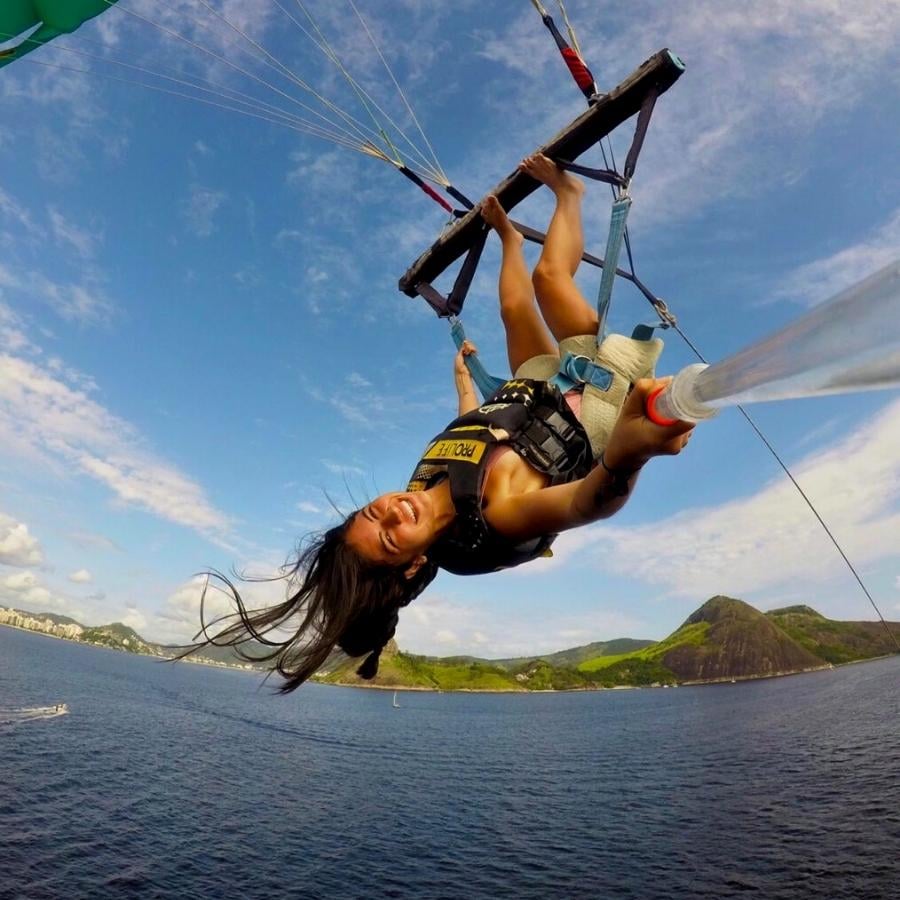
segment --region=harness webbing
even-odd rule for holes
[[[583,176],[590,179],[610,184],[616,186],[624,187],[626,183],[626,179],[613,169],[599,169],[585,166],[565,160],[557,159],[555,161],[557,166],[563,169]]]
[[[658,89],[654,88],[649,91],[642,104],[639,112],[634,135],[626,160],[623,173],[626,183],[630,181],[634,173],[639,155],[643,145],[650,119],[658,97]]]
[[[481,392],[483,399],[487,399],[507,381],[505,379],[490,375],[479,360],[477,354],[471,354],[463,358],[470,374]],[[462,322],[453,315],[450,319],[451,323],[451,336],[458,350],[462,348],[466,338]]]
[[[437,313],[439,317],[446,318],[458,315],[461,311],[486,242],[489,231],[489,227],[484,223],[477,239],[468,251],[449,295],[445,296],[427,282],[417,283],[416,290]]]
[[[602,273],[598,294],[597,306],[598,316],[598,336],[602,336],[605,330],[605,323],[610,303],[613,286],[615,279],[618,260],[621,250],[627,222],[627,218],[632,202],[630,196],[624,194],[612,204],[610,223]]]

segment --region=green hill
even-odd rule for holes
[[[554,667],[575,668],[583,662],[600,656],[621,655],[645,648],[657,643],[653,641],[626,638],[603,642],[595,642],[561,651],[545,654],[511,658],[489,659],[465,655],[448,657],[421,657],[427,662],[445,665],[461,665],[482,664],[518,673],[539,662],[545,662]]]
[[[797,642],[762,613],[742,601],[718,595],[708,601],[686,620],[683,626],[664,643],[672,642],[661,657],[662,662],[683,682],[767,676],[821,667],[825,661]],[[683,633],[683,639],[671,641]]]
[[[121,623],[113,623],[108,625],[85,628],[80,637],[80,641],[135,653],[159,656],[158,645],[148,643],[131,628]]]
[[[802,604],[762,613],[740,600],[719,595],[710,599],[664,640],[657,642],[627,638],[592,643],[545,655],[491,660],[467,656],[437,658],[403,653],[392,640],[385,649],[376,680],[367,683],[354,674],[359,661],[343,659],[316,675],[316,680],[336,684],[436,690],[508,691],[563,690],[705,682],[773,676],[887,655],[897,648],[881,622],[844,622],[827,619],[811,607]],[[78,640],[129,652],[164,657],[174,656],[181,648],[150,643],[122,622],[84,629]],[[223,665],[249,666],[229,647],[205,647],[192,660]],[[68,617],[19,611],[22,615],[84,627]],[[900,623],[888,623],[893,634],[900,640]],[[252,655],[265,649],[251,643],[244,647]],[[253,667],[268,668],[264,662]]]
[[[428,689],[433,690],[492,690],[515,691],[526,690],[510,672],[499,666],[476,660],[467,661],[460,657],[437,660],[426,657],[402,653],[393,639],[382,652],[378,672],[374,680],[364,681],[355,674],[359,660],[346,660],[327,674],[317,677],[318,681],[347,685]]]
[[[332,683],[451,690],[555,690],[709,682],[762,677],[812,670],[836,663],[881,656],[894,650],[880,622],[837,622],[827,619],[809,607],[791,607],[764,614],[740,600],[719,595],[706,602],[675,631],[660,642],[627,639],[589,644],[545,656],[490,660],[468,657],[433,658],[402,653],[392,641],[383,655],[379,674],[373,682],[364,682],[353,673],[358,661],[346,661],[322,679]],[[892,626],[900,636],[900,622]]]
[[[839,664],[857,660],[882,656],[896,652],[897,647],[882,622],[846,622],[827,619],[809,606],[802,605],[769,611],[766,616],[799,644],[818,657],[832,664]],[[887,623],[888,628],[900,642],[900,623]]]

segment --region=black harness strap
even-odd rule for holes
[[[457,200],[468,210],[474,209],[474,203],[452,185],[445,185],[445,191]]]
[[[638,157],[642,148],[653,110],[659,93],[658,88],[654,86],[643,100],[639,113],[634,136],[626,160],[623,173],[626,183],[630,181],[633,176],[636,166]]]
[[[626,179],[617,172],[611,169],[598,169],[585,166],[565,160],[556,159],[554,161],[557,166],[567,171],[570,171],[590,179],[622,187],[626,184]]]
[[[490,228],[484,223],[476,241],[468,251],[450,293],[446,298],[429,283],[423,282],[416,285],[416,292],[425,299],[441,318],[445,318],[459,315],[462,309],[486,242]]]

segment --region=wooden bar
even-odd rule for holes
[[[683,74],[684,66],[675,54],[664,48],[645,62],[619,85],[603,96],[584,113],[549,142],[536,150],[552,158],[574,160],[638,111],[646,95],[654,86],[661,95]],[[416,286],[424,282],[432,282],[470,248],[476,239],[480,226],[480,203],[444,232],[433,245],[418,258],[399,281],[399,290],[412,297],[417,297]],[[492,190],[505,210],[509,211],[539,187],[540,183],[524,173],[516,170]]]

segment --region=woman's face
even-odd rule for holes
[[[346,533],[346,541],[360,556],[372,563],[391,566],[408,566],[407,577],[411,577],[424,559],[424,553],[437,537],[437,531],[432,500],[426,492],[397,492],[380,495],[357,512]]]

